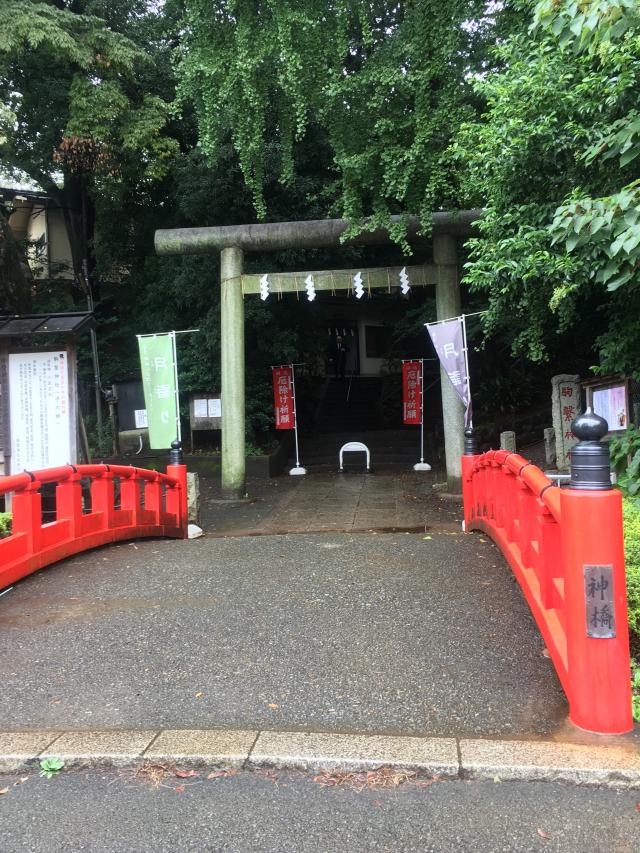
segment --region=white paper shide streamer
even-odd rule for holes
[[[269,286],[268,275],[264,274],[260,279],[260,298],[264,301],[268,298],[270,290]]]
[[[316,294],[313,276],[310,273],[305,280],[305,286],[306,288],[308,301],[312,301],[316,298]]]
[[[401,292],[405,296],[410,290],[410,284],[408,275],[406,271],[406,267],[403,267],[399,275]]]
[[[362,282],[362,276],[359,271],[353,278],[353,285],[356,298],[359,299],[364,295],[364,290]]]

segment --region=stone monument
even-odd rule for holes
[[[516,433],[513,431],[504,431],[500,433],[500,447],[502,450],[506,450],[514,454],[516,450]]]
[[[571,423],[582,412],[581,399],[580,376],[571,374],[559,374],[551,378],[552,388],[552,404],[553,426],[555,433],[556,457],[556,466],[559,471],[565,471],[569,469],[570,461],[569,451],[578,442],[571,430]]]

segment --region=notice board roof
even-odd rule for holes
[[[92,312],[72,312],[66,313],[29,314],[25,315],[0,315],[0,338],[9,338],[48,334],[61,334],[75,336],[93,325],[94,321]]]

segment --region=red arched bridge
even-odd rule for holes
[[[0,477],[0,495],[11,494],[12,534],[0,541],[0,589],[46,566],[81,551],[117,541],[145,537],[187,538],[187,494],[186,465],[168,465],[166,474],[130,466],[98,464],[83,465],[70,465]],[[43,489],[53,483],[55,490],[54,509],[49,512],[43,510]]]
[[[500,547],[520,585],[543,638],[569,702],[570,718],[575,725],[593,732],[622,733],[632,729],[632,716],[629,645],[621,496],[608,482],[603,487],[559,488],[541,470],[517,454],[502,450],[462,457],[465,529],[484,531]]]
[[[587,730],[603,733],[622,733],[632,729],[629,646],[620,494],[607,481],[581,488],[559,488],[539,469],[517,454],[495,450],[478,455],[470,448],[462,460],[465,529],[485,531],[501,549],[522,588],[569,701],[571,722]],[[12,494],[12,533],[0,541],[0,588],[70,555],[114,541],[146,537],[187,537],[186,466],[178,464],[168,466],[166,474],[133,467],[100,464],[58,467],[0,478],[0,494]],[[55,509],[42,511],[50,490],[55,490]]]

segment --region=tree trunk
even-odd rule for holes
[[[84,303],[87,295],[85,276],[83,265],[86,260],[90,290],[93,297],[98,298],[95,290],[94,273],[95,263],[89,247],[92,238],[95,218],[93,204],[86,187],[86,182],[82,175],[66,173],[62,187],[47,187],[48,193],[62,211],[71,252],[74,278],[72,297],[77,305]]]
[[[0,206],[0,313],[28,313],[31,309],[33,288],[34,284],[32,273],[24,256],[17,245],[12,233],[4,210]]]

